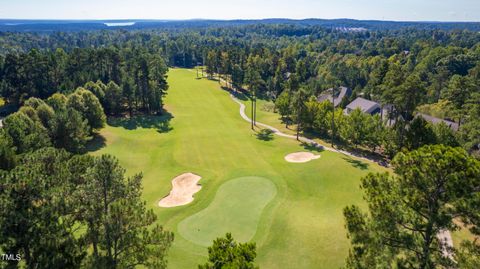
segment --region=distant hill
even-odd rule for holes
[[[387,21],[364,20],[342,19],[334,19],[330,20],[322,19],[307,19],[303,20],[281,19],[245,20],[204,20],[200,19],[190,20],[24,20],[0,19],[0,31],[19,32],[44,32],[67,31],[82,31],[116,29],[136,30],[147,29],[172,28],[181,28],[223,27],[253,24],[287,24],[313,26],[360,31],[363,30],[397,30],[407,28],[423,29],[430,30],[434,29],[445,30],[467,30],[480,32],[480,22],[409,22]]]

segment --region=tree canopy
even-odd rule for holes
[[[478,209],[474,206],[479,203],[480,191],[480,162],[467,154],[464,150],[440,145],[426,146],[408,153],[398,153],[393,162],[395,175],[391,176],[387,173],[383,174],[370,174],[362,179],[362,188],[365,192],[365,199],[368,205],[368,213],[364,213],[358,206],[350,206],[345,208],[344,213],[348,235],[352,244],[347,261],[347,268],[449,268],[454,265],[454,260],[450,254],[455,252],[447,243],[439,239],[438,235],[445,231],[459,229],[455,220],[464,219],[478,215]],[[477,232],[478,226],[472,226],[472,231]],[[479,225],[477,220],[474,225]]]

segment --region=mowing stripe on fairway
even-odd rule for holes
[[[211,245],[212,241],[217,237],[224,236],[227,232],[231,232],[235,239],[241,242],[246,242],[252,239],[256,232],[258,223],[263,210],[274,197],[277,191],[275,186],[270,180],[265,178],[252,176],[233,179],[223,184],[219,189],[212,203],[205,209],[191,216],[180,222],[178,228],[180,235],[186,239],[199,245],[206,246]]]
[[[295,140],[278,137],[268,141],[258,139],[248,123],[239,116],[238,105],[231,100],[228,92],[221,89],[219,83],[205,79],[196,79],[193,71],[182,69],[170,69],[168,80],[170,88],[165,99],[166,108],[173,118],[170,122],[171,130],[160,133],[158,127],[165,120],[161,117],[137,117],[116,124],[110,120],[108,126],[100,132],[106,141],[100,142],[93,155],[110,154],[118,157],[130,176],[143,171],[143,197],[148,205],[158,216],[158,224],[175,233],[175,240],[169,252],[169,269],[196,268],[207,261],[208,252],[206,247],[211,245],[213,239],[231,231],[236,239],[243,241],[251,239],[257,243],[257,264],[263,269],[290,268],[308,269],[313,268],[341,268],[348,253],[349,243],[346,237],[342,212],[344,207],[353,204],[364,205],[360,188],[360,178],[371,172],[383,172],[387,170],[373,163],[365,162],[337,153],[324,151],[320,160],[302,164],[291,164],[284,161],[285,155],[294,152],[308,151]],[[276,194],[258,214],[252,225],[238,228],[236,215],[228,205],[231,197],[220,199],[216,197],[221,187],[230,180],[250,175],[260,176],[271,180],[276,188]],[[162,208],[157,205],[159,199],[170,192],[172,178],[186,171],[193,171],[202,176],[202,190],[195,195],[195,199],[191,204],[173,208]],[[214,200],[218,200],[216,207],[226,207],[213,212],[218,219],[211,216],[201,225],[216,230],[207,237],[198,239],[193,229],[194,223],[187,224],[187,220],[203,210],[213,210]],[[240,191],[240,186],[237,192],[243,192],[249,200],[254,196],[251,185]],[[272,114],[272,122],[264,118],[258,120],[273,126],[277,116]],[[254,214],[248,205],[241,207],[245,214]],[[236,199],[238,204],[245,203],[247,199]],[[259,117],[263,113],[259,108]]]

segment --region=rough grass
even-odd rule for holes
[[[238,105],[231,100],[228,92],[221,90],[219,83],[205,79],[197,80],[195,70],[173,69],[169,72],[169,92],[165,100],[166,108],[171,115],[168,130],[160,132],[158,126],[165,121],[164,117],[154,117],[123,125],[116,122],[102,130],[105,140],[97,145],[93,154],[109,153],[117,156],[129,174],[143,172],[144,198],[159,217],[159,223],[175,233],[175,242],[169,254],[169,268],[196,268],[197,264],[206,262],[207,248],[184,238],[178,230],[179,223],[212,206],[218,207],[219,217],[230,217],[228,210],[222,210],[216,195],[222,185],[230,179],[251,176],[267,178],[276,186],[277,194],[265,208],[259,218],[252,240],[257,243],[258,254],[257,261],[260,268],[337,268],[343,265],[349,247],[344,228],[342,209],[349,204],[364,204],[359,186],[361,177],[372,171],[385,171],[374,163],[357,160],[353,162],[341,154],[324,151],[320,160],[303,164],[286,163],[284,156],[293,152],[305,151],[304,147],[294,140],[278,137],[272,140],[261,140],[250,129],[249,123],[240,118]],[[195,199],[190,205],[174,208],[159,208],[156,203],[170,192],[172,178],[186,172],[191,172],[202,176],[202,190],[195,195]],[[210,227],[231,230],[235,227],[211,219]]]

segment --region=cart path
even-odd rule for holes
[[[377,162],[375,160],[361,156],[356,155],[356,154],[341,150],[339,150],[319,144],[319,143],[311,139],[305,137],[299,136],[299,141],[312,145],[321,150],[325,150],[340,153],[352,157],[373,162]],[[256,122],[256,126],[258,126],[272,130],[278,136],[292,139],[296,139],[298,138],[294,135],[285,134],[276,128],[266,124],[258,122]],[[247,116],[245,112],[246,106],[232,94],[230,94],[233,101],[240,105],[240,110],[239,108],[240,115],[244,120],[250,123],[253,121]]]
[[[321,150],[325,150],[340,153],[352,157],[373,162],[377,162],[375,160],[361,156],[356,155],[347,151],[339,150],[319,144],[319,143],[311,139],[305,137],[299,136],[299,141],[312,145]],[[452,237],[450,231],[446,230],[441,230],[437,235],[438,239],[442,242],[443,247],[442,250],[443,255],[448,258],[453,259],[453,255],[452,251],[453,247],[453,242]],[[297,138],[295,135],[289,135],[282,132],[276,128],[266,124],[258,122],[257,121],[255,125],[272,130],[278,136],[297,140]],[[232,94],[230,94],[232,100],[239,104],[240,106],[239,112],[241,117],[247,122],[251,123],[252,121],[245,113],[246,106]]]

